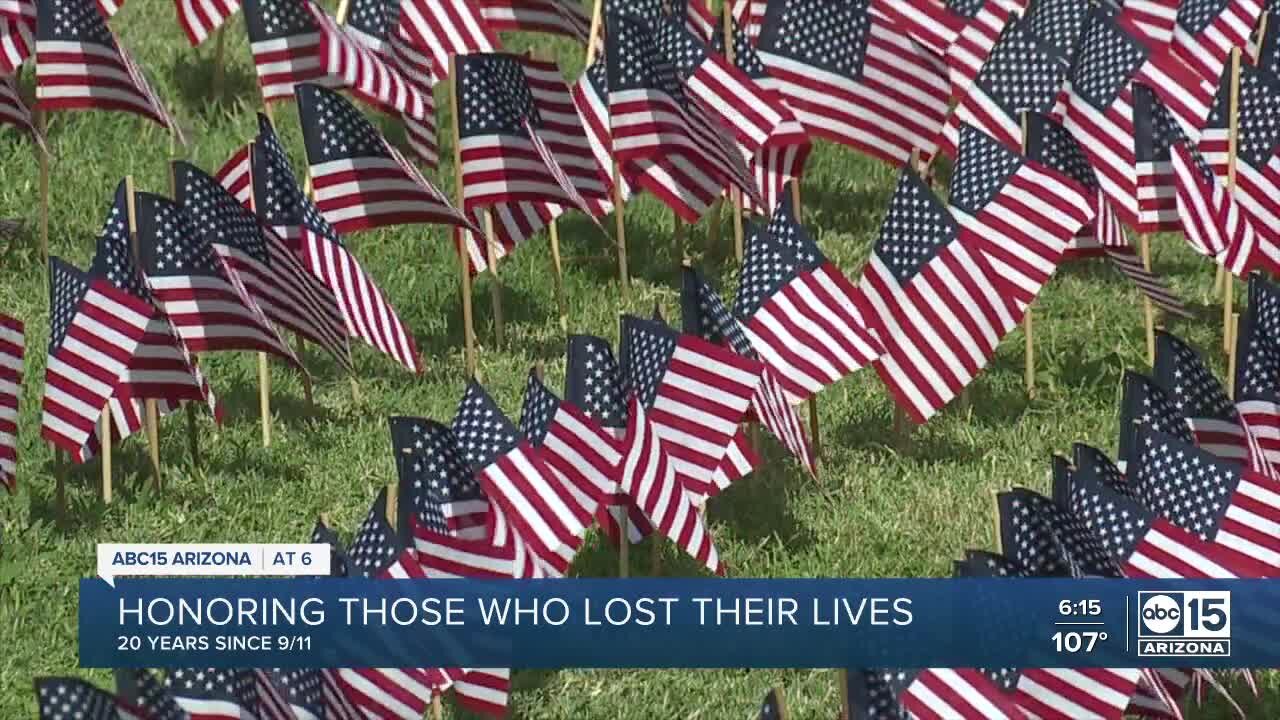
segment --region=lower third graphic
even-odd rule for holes
[[[1138,655],[1172,657],[1229,657],[1231,653],[1231,591],[1139,591],[1138,596]]]

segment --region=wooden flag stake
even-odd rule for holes
[[[495,332],[495,344],[498,349],[502,349],[505,345],[505,324],[502,303],[503,287],[497,264],[494,236],[494,223],[491,209],[484,209],[483,214],[483,222],[486,239],[485,244],[486,260],[491,278],[490,287],[491,303],[493,312]]]
[[[1241,52],[1239,47],[1233,47],[1230,56],[1230,77],[1227,184],[1227,195],[1232,195],[1236,186],[1239,122],[1240,66]],[[1224,351],[1230,354],[1233,350],[1230,329],[1235,288],[1234,277],[1227,273],[1224,277],[1223,290],[1223,333]]]
[[[441,693],[437,692],[432,694],[431,711],[432,720],[443,720]]]
[[[102,496],[104,504],[111,504],[113,499],[112,468],[112,422],[110,401],[108,400],[104,406],[100,421],[101,474],[101,488]]]
[[[808,399],[811,445],[813,451],[815,471],[820,460],[821,450],[820,431],[818,421],[818,413],[815,394]],[[790,182],[793,211],[797,224],[801,223],[801,212],[802,206],[801,202],[800,179],[795,177]]]
[[[843,668],[838,670],[837,677],[838,675],[839,690],[841,701],[841,720],[851,720],[851,715],[850,700],[848,692],[848,670]]]
[[[1229,328],[1229,343],[1228,360],[1227,381],[1229,398],[1235,400],[1235,380],[1237,365],[1237,349],[1240,313],[1233,313],[1232,319]]]
[[[146,430],[153,473],[154,482],[157,489],[162,488],[162,479],[158,427],[159,419],[157,401],[153,398],[149,398],[144,401]],[[132,175],[126,175],[125,181],[127,224],[131,255],[136,266],[140,263],[140,252],[137,232],[136,211],[136,199]]]
[[[1149,364],[1154,364],[1155,352],[1155,309],[1150,297],[1144,294],[1143,298],[1144,320],[1147,350],[1147,359]],[[1147,272],[1151,272],[1152,262],[1151,243],[1149,234],[1140,234],[1140,248],[1143,265]]]
[[[624,201],[622,189],[622,176],[620,164],[614,159],[612,166],[613,199],[614,205],[616,244],[616,250],[618,257],[619,276],[622,300],[626,303],[630,298],[630,283],[628,267],[624,214]]]
[[[272,428],[270,396],[271,379],[267,353],[259,350],[257,366],[258,370],[260,415],[262,426],[262,437],[263,447],[270,447],[272,440]],[[256,141],[250,140],[248,154],[250,166],[248,195],[249,199],[249,210],[256,215],[256,208],[255,189],[253,183],[253,160]],[[270,108],[269,103],[265,107]]]
[[[785,692],[783,685],[780,684],[774,688],[775,695],[777,702],[777,715],[780,720],[787,720],[788,716],[786,708]]]
[[[562,333],[568,334],[568,303],[564,288],[562,263],[557,220],[553,217],[549,224],[549,232],[553,270],[554,289],[556,294],[560,315],[559,320]]]
[[[477,365],[473,317],[471,276],[469,264],[469,254],[466,249],[465,236],[466,231],[460,228],[455,230],[456,246],[460,271],[460,285],[463,315],[465,359],[468,375],[475,375]],[[450,54],[449,63],[449,80],[448,84],[454,144],[454,167],[456,196],[459,209],[464,207],[465,201],[461,157],[458,105],[456,86],[457,77],[456,56]]]
[[[225,38],[226,24],[230,19],[228,18],[218,29],[216,33],[213,63],[212,91],[215,101],[221,100],[224,91],[225,71]]]
[[[345,24],[349,12],[350,0],[340,0],[335,12],[335,21],[337,25],[341,26]]]
[[[387,492],[385,508],[385,513],[389,526],[394,530],[398,530],[397,524],[398,512],[398,494],[399,486],[398,482],[392,482],[387,485]]]
[[[744,226],[742,194],[740,188],[730,187],[730,197],[732,205],[735,259],[740,264],[744,261]],[[726,59],[732,67],[736,62],[733,26],[732,3],[727,1],[722,4],[722,24]]]
[[[603,16],[603,5],[605,0],[595,0],[593,7],[592,17],[586,51],[585,62],[585,66],[589,68],[594,62],[597,56],[597,48],[599,45],[601,37]]]

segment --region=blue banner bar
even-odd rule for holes
[[[757,579],[577,579],[532,581],[300,579],[120,579],[114,588],[97,578],[81,580],[79,616],[80,663],[85,667],[439,667],[587,668],[862,667],[1280,667],[1280,580],[1183,581],[1009,579],[881,580]]]

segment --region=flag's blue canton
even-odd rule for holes
[[[484,496],[475,476],[465,462],[457,439],[452,430],[437,422],[420,418],[392,418],[392,430],[394,449],[401,472],[402,503],[408,502],[424,527],[437,533],[450,534],[446,507],[454,503],[482,500]]]
[[[608,87],[611,92],[640,89],[650,89],[665,93],[682,106],[687,106],[689,101],[671,63],[664,57],[658,46],[650,25],[633,15],[609,17],[607,57],[608,75]]]
[[[874,252],[900,285],[905,287],[918,272],[943,250],[957,235],[956,221],[914,171],[906,169],[901,174],[881,227]]]
[[[1258,67],[1264,69],[1273,76],[1280,73],[1280,23],[1275,23],[1268,21],[1259,51]],[[1272,18],[1280,16],[1280,4],[1273,2],[1267,9],[1267,17]],[[1226,69],[1229,73],[1229,64]]]
[[[1142,503],[1161,517],[1207,541],[1216,530],[1227,510],[1229,499],[1240,482],[1240,474],[1231,463],[1217,459],[1210,453],[1157,432],[1143,430],[1139,435],[1140,453],[1135,472]]]
[[[867,720],[897,720],[897,718],[908,718],[909,714],[901,707],[899,697],[912,685],[920,671],[916,669],[880,669],[864,671],[868,687],[878,686],[883,689],[876,692],[877,696],[884,697],[884,690],[888,692],[887,697],[892,698],[893,704],[890,706],[886,705],[882,715],[869,715]],[[852,682],[853,672],[849,673]]]
[[[1280,114],[1280,81],[1269,73],[1242,63],[1239,88],[1238,157],[1257,169],[1264,166],[1280,143],[1280,122],[1276,122]],[[1206,126],[1226,130],[1229,126],[1229,98],[1230,84],[1226,81],[1231,70],[1228,63]],[[1268,26],[1280,24],[1268,22]]]
[[[118,720],[117,705],[114,697],[105,691],[76,678],[40,678],[36,680],[37,701],[40,720]]]
[[[528,120],[535,127],[541,123],[521,61],[514,56],[506,54],[472,54],[460,56],[456,62],[460,86],[459,99],[460,131],[463,137],[499,134],[525,136],[524,122]]]
[[[679,333],[662,323],[627,315],[622,318],[622,341],[620,350],[623,376],[626,388],[635,393],[638,403],[645,408],[651,408],[655,402],[658,389],[674,354]]]
[[[662,18],[666,15],[665,5],[667,0],[604,0],[603,13],[607,16],[611,14],[627,14],[634,15],[642,19],[648,24]]]
[[[331,559],[331,577],[347,577],[348,573],[346,552],[337,533],[326,525],[323,521],[317,520],[310,539],[311,543],[330,545]]]
[[[1071,509],[1106,552],[1122,563],[1132,555],[1140,539],[1147,532],[1156,517],[1140,503],[1132,500],[1097,482],[1081,479],[1072,486]]]
[[[672,66],[679,77],[688,79],[707,58],[707,48],[701,40],[692,34],[680,20],[668,17],[660,19],[653,24],[654,39],[658,49]]]
[[[181,668],[169,672],[165,680],[166,686],[178,697],[194,699],[213,700],[236,703],[246,712],[252,712],[256,701],[255,681],[251,670],[235,670],[212,668]]]
[[[303,120],[304,139],[312,163],[365,157],[391,157],[378,131],[355,106],[335,92],[310,83],[302,83],[294,87],[299,104],[299,113]]]
[[[346,21],[347,25],[368,35],[381,39],[386,39],[390,29],[396,26],[399,17],[401,0],[352,0]]]
[[[984,209],[1007,183],[1022,164],[1022,157],[983,132],[968,125],[963,125],[960,130],[956,164],[951,183],[950,203],[970,215],[976,215]]]
[[[269,120],[259,113],[259,133],[255,142],[253,160],[254,176],[255,209],[271,227],[300,225],[314,233],[335,242],[341,242],[338,233],[323,217],[297,184],[290,161]]]
[[[232,247],[250,256],[260,263],[270,264],[270,256],[263,237],[263,232],[254,216],[244,209],[216,180],[194,166],[181,162],[174,162],[176,186],[178,190],[178,201],[196,228],[205,228],[206,237],[211,242]]]
[[[146,273],[153,276],[207,276],[220,275],[221,266],[211,244],[202,240],[196,233],[179,207],[168,199],[151,193],[136,193],[135,200],[141,261]]]
[[[1241,363],[1238,373],[1238,394],[1243,397],[1274,396],[1280,389],[1280,291],[1256,274],[1249,279],[1249,305],[1246,317],[1242,321],[1242,337],[1246,339],[1245,348],[1239,359]]]
[[[1103,451],[1085,444],[1076,444],[1073,450],[1075,469],[1072,474],[1073,482],[1082,481],[1097,483],[1129,498],[1137,499],[1138,493],[1136,486]]]
[[[493,399],[480,384],[473,380],[468,384],[451,427],[466,460],[473,470],[482,470],[517,446],[520,437],[519,431],[501,410]]]
[[[49,263],[50,281],[50,332],[48,352],[51,355],[59,349],[76,314],[89,288],[89,283],[84,272],[74,267],[57,257],[50,257]]]
[[[1136,431],[1136,426],[1148,426],[1160,432],[1171,434],[1188,442],[1193,441],[1185,416],[1179,411],[1168,394],[1146,377],[1137,373],[1127,372],[1121,418],[1121,458],[1128,460],[1123,441],[1125,436]]]
[[[588,68],[584,72],[591,86],[599,97],[607,99],[609,90],[608,69],[608,65],[603,57],[594,63]]]
[[[1027,157],[1063,174],[1089,189],[1097,189],[1099,185],[1096,174],[1075,138],[1061,125],[1042,114],[1033,113],[1028,115],[1027,148]]]
[[[965,552],[965,559],[953,562],[953,574],[958,577],[987,577],[991,578],[1020,577],[1026,577],[1030,575],[1022,565],[1007,556],[980,550],[970,550]]]
[[[152,672],[145,670],[132,672],[133,685],[132,702],[142,711],[146,720],[189,720],[189,714],[180,707],[170,691],[165,688]]]
[[[549,428],[549,423],[558,411],[560,401],[537,376],[536,372],[530,372],[527,380],[520,419],[520,433],[535,447],[541,446]]]
[[[775,0],[770,2],[759,40],[759,47],[771,53],[785,56],[839,75],[855,79],[860,78],[863,72],[871,26],[869,0]]]
[[[1070,58],[1076,51],[1078,41],[1083,31],[1090,13],[1091,4],[1077,0],[1035,0],[1029,9],[1026,18],[1032,35],[1055,47]]]
[[[776,690],[770,690],[767,694],[763,702],[758,716],[758,720],[782,720],[781,708]]]
[[[313,0],[243,0],[244,11],[248,35],[251,42],[258,42],[317,32],[314,20],[308,9]]]
[[[1154,370],[1155,377],[1169,394],[1177,411],[1189,418],[1210,418],[1234,421],[1238,417],[1234,405],[1213,373],[1206,367],[1198,354],[1182,340],[1162,332],[1158,340]]]
[[[946,0],[945,6],[952,12],[966,18],[974,18],[988,0]]]
[[[1088,575],[1115,577],[1118,572],[1105,549],[1074,514],[1059,507],[1048,498],[1025,489],[1015,489],[999,496],[1001,533],[1004,539],[1005,551],[1014,560],[1034,575],[1077,577]]]
[[[376,576],[396,561],[402,549],[397,534],[391,527],[386,517],[387,501],[387,492],[385,486],[379,493],[351,544],[348,554],[348,569],[352,574],[367,578]]]
[[[761,305],[798,274],[800,266],[795,254],[791,252],[765,228],[752,233],[746,247],[734,309],[734,316],[748,322],[759,309]]]
[[[682,298],[682,312],[685,322],[685,332],[697,335],[715,344],[727,344],[736,353],[744,357],[755,358],[757,354],[739,324],[719,295],[696,270],[690,268],[685,271]]]
[[[1121,29],[1105,12],[1095,8],[1074,63],[1071,75],[1071,83],[1073,91],[1101,112],[1110,107],[1123,88],[1146,58],[1146,52],[1137,41]]]
[[[1227,7],[1229,0],[1183,0],[1177,10],[1176,20],[1178,25],[1190,34],[1198,34],[1207,28]]]
[[[45,40],[79,42],[102,45],[115,49],[116,45],[102,12],[94,0],[43,0],[37,3],[37,40]]]
[[[1135,155],[1138,162],[1168,162],[1171,156],[1171,148],[1174,143],[1186,139],[1180,128],[1164,104],[1159,99],[1153,90],[1143,84],[1135,83],[1133,87],[1134,120],[1135,128]],[[1210,170],[1204,163],[1199,162],[1201,172]],[[1188,147],[1194,148],[1188,142]]]
[[[568,339],[565,399],[579,407],[587,417],[606,427],[615,428],[626,427],[628,412],[619,368],[608,342],[598,337],[575,334]]]
[[[737,21],[733,19],[733,43],[734,65],[753,80],[759,80],[770,77],[750,39],[739,27]],[[712,49],[723,56],[725,46],[724,39],[723,26],[719,24],[713,34]]]
[[[150,294],[134,262],[127,223],[127,201],[125,184],[121,182],[98,238],[95,255],[89,270],[90,277],[104,277],[114,286],[136,297],[150,299]]]
[[[303,710],[317,718],[325,718],[325,711],[323,693],[323,679],[319,670],[296,669],[276,669],[271,670],[271,680],[280,690],[290,705]],[[297,713],[301,718],[303,713]]]
[[[985,62],[976,79],[977,84],[1009,112],[1016,113],[1029,110],[1044,111],[1052,107],[1064,79],[1067,67],[1065,58],[1059,53],[1044,45],[1019,25],[1010,25]]]

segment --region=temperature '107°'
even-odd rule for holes
[[[1108,633],[1104,631],[1073,631],[1056,631],[1051,638],[1054,644],[1055,651],[1059,653],[1067,653],[1092,652],[1098,643],[1106,641],[1108,637]]]

